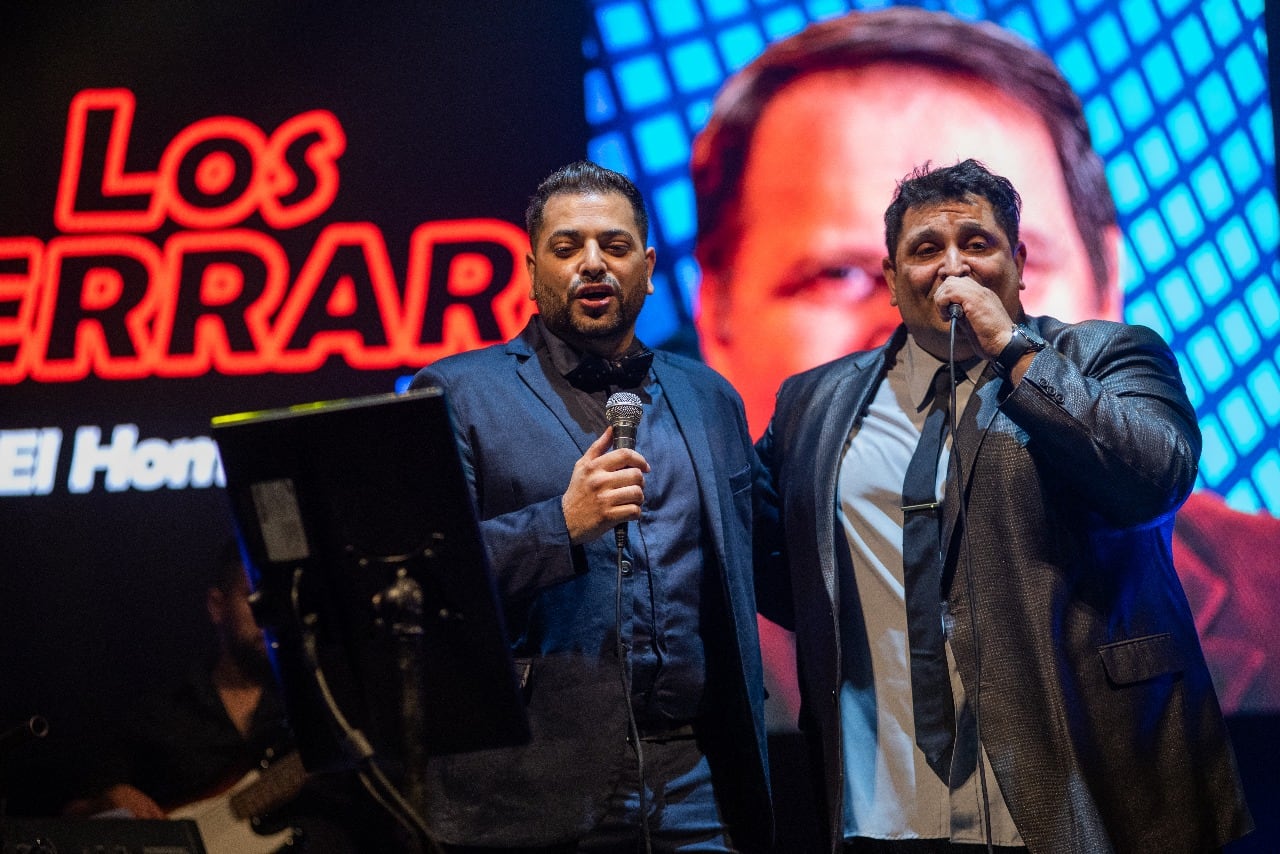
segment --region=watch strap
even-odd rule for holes
[[[1032,333],[1020,324],[1014,324],[1012,337],[997,357],[991,361],[998,375],[1008,378],[1019,360],[1028,352],[1038,352],[1044,349],[1047,345],[1045,341]]]

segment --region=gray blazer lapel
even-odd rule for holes
[[[1004,381],[998,378],[988,363],[978,380],[976,388],[956,430],[952,445],[954,454],[959,462],[960,477],[947,477],[943,503],[943,542],[951,542],[959,516],[961,495],[967,495],[971,484],[975,462],[991,424],[999,408],[999,396],[1004,386]],[[960,490],[960,483],[964,484],[964,490]]]
[[[885,348],[880,348],[862,359],[855,359],[850,362],[851,370],[841,372],[832,383],[821,387],[828,399],[810,401],[809,406],[823,406],[825,410],[819,426],[812,458],[816,467],[813,474],[813,506],[819,510],[816,517],[821,570],[828,595],[832,601],[837,601],[835,549],[842,546],[836,542],[836,518],[838,513],[837,480],[841,458],[847,439],[855,423],[866,410],[878,384],[885,362]],[[821,508],[832,508],[830,513],[821,512]]]

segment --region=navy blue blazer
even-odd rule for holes
[[[428,764],[428,820],[442,840],[457,844],[493,846],[544,845],[575,839],[595,825],[622,769],[634,767],[635,756],[627,741],[626,702],[613,649],[616,582],[616,549],[612,535],[571,547],[560,503],[574,465],[586,450],[582,433],[548,380],[530,342],[534,321],[510,342],[448,357],[418,372],[413,387],[437,386],[445,391],[504,609],[507,631],[523,684],[532,735],[529,745],[440,758]],[[763,708],[763,674],[758,641],[752,571],[752,487],[758,467],[739,396],[723,378],[701,363],[659,350],[651,367],[667,398],[694,465],[688,479],[700,496],[704,526],[724,600],[714,605],[722,630],[707,638],[708,696],[714,698],[709,718],[700,730],[713,770],[731,789],[724,803],[736,842],[749,850],[763,848],[772,835]]]
[[[981,654],[982,740],[1016,826],[1031,852],[1198,852],[1221,846],[1251,826],[1218,704],[1171,555],[1172,518],[1194,484],[1201,437],[1170,348],[1149,328],[1099,321],[1068,325],[1044,316],[1028,322],[1048,343],[1015,389],[986,368],[955,431],[963,481],[949,480],[943,506],[952,650],[968,697],[978,696],[978,658]],[[901,326],[889,344],[808,371],[784,382],[771,424],[757,446],[770,481],[759,492],[776,491],[757,516],[762,613],[795,631],[802,702],[801,722],[821,757],[829,840],[837,851],[842,831],[843,775],[838,694],[843,678],[864,689],[870,685],[869,640],[855,625],[841,644],[840,604],[859,614],[850,558],[837,522],[836,477],[845,445],[886,373],[888,355],[906,335]]]

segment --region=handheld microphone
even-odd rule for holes
[[[964,311],[961,305],[957,303],[950,303],[948,306],[948,317],[952,320],[957,320],[964,317]]]
[[[643,413],[643,403],[636,394],[628,392],[618,392],[611,395],[606,402],[605,413],[606,418],[613,429],[613,449],[626,448],[634,449],[636,445],[636,432]],[[627,535],[627,527],[625,522],[615,526],[615,536],[619,549],[625,548]]]

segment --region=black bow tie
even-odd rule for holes
[[[647,375],[654,356],[652,351],[643,347],[614,360],[608,360],[594,354],[585,354],[577,367],[568,373],[567,378],[573,386],[587,392],[603,391],[612,388],[634,388],[640,386]]]

